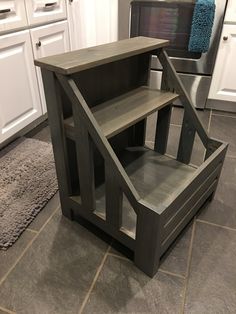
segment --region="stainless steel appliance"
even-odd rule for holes
[[[214,64],[220,38],[223,21],[227,0],[215,0],[216,4],[216,10],[210,45],[209,49],[207,53],[193,53],[188,51],[188,46],[195,0],[119,0],[119,10],[118,25],[119,39],[137,36],[146,36],[166,39],[170,40],[170,46],[166,51],[171,58],[176,70],[179,74],[191,98],[194,105],[199,108],[204,108],[208,96]],[[153,56],[152,61],[152,70],[150,83],[152,87],[159,87],[161,76],[161,67],[157,58]]]

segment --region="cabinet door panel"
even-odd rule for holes
[[[73,2],[67,1],[67,7],[68,17],[72,50],[84,48],[94,46],[100,44],[106,43],[117,40],[117,30],[118,8],[118,4],[117,0],[73,0]]]
[[[228,0],[228,4],[227,6],[225,18],[225,22],[234,23],[236,22],[236,1],[234,0]]]
[[[63,21],[40,27],[31,30],[31,35],[33,47],[34,55],[35,59],[52,55],[63,53],[69,51],[69,44],[68,25],[67,21]],[[42,80],[40,69],[36,68],[42,105],[43,113],[46,113],[47,110]]]
[[[24,0],[4,0],[0,1],[0,33],[3,33],[8,31],[26,27],[27,25],[27,20],[26,16]]]
[[[33,57],[30,39],[29,31],[24,31],[13,34],[1,36],[0,39],[0,82],[1,80],[0,89],[1,100],[0,103],[0,142],[2,142],[26,126],[37,118],[42,114],[36,75],[33,62]]]
[[[236,48],[236,25],[224,25],[221,38],[221,42],[218,51],[215,68],[214,70],[212,82],[210,91],[209,98],[214,99],[228,101],[236,101],[236,84],[235,86],[236,78],[235,64]]]
[[[0,103],[0,142],[2,142],[36,119],[42,114],[35,70],[33,63],[33,58],[31,45],[29,31],[24,31],[13,34],[1,36],[0,39],[0,82],[1,80],[0,89],[1,100]]]
[[[26,7],[29,24],[32,25],[41,24],[66,18],[66,9],[65,0],[26,0]]]

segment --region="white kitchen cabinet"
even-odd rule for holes
[[[71,1],[67,1],[67,7],[69,27],[70,33],[71,49],[74,50],[97,45],[110,42],[117,40],[118,6],[117,0],[75,0]]]
[[[4,33],[11,30],[11,31],[14,30],[26,27],[27,25],[27,21],[24,0],[1,0],[0,3],[0,33]]]
[[[69,51],[69,42],[68,25],[67,21],[59,22],[35,28],[30,31],[31,35],[34,55],[35,59],[52,55],[63,53]],[[40,93],[43,112],[45,114],[47,110],[43,86],[40,69],[36,68],[39,86]]]
[[[67,15],[66,12],[66,7],[65,0],[25,0],[27,14],[29,25],[45,24],[49,22],[65,19]]]
[[[4,142],[7,139],[42,115],[42,111],[38,89],[35,68],[33,62],[33,56],[29,31],[27,30],[8,35],[4,35],[0,37],[0,88],[0,143]]]
[[[210,90],[209,97],[211,99],[226,101],[236,102],[236,57],[235,59],[236,53],[236,25],[232,25],[224,24],[222,33],[220,45],[218,51],[217,57],[213,74],[213,77]]]
[[[227,8],[225,16],[225,18],[224,22],[227,23],[236,23],[236,1],[234,0],[228,0]]]

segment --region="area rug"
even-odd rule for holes
[[[0,153],[0,249],[6,249],[13,244],[41,210],[58,190],[53,153],[51,144],[34,139],[25,138],[21,138],[5,148]]]

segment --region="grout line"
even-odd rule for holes
[[[227,158],[236,159],[236,156],[228,155],[226,154],[225,158]]]
[[[108,253],[108,255],[114,257],[127,261],[131,262],[131,260],[127,258],[127,257],[112,253]]]
[[[187,291],[189,276],[191,263],[192,259],[192,255],[193,243],[194,237],[196,226],[196,219],[194,218],[193,228],[192,231],[190,243],[189,250],[189,252],[187,264],[186,279],[183,292],[183,301],[181,311],[181,313],[185,314],[184,313],[184,311],[186,299]]]
[[[210,130],[210,129],[212,117],[212,110],[210,110],[210,114],[208,124],[207,130],[209,134]]]
[[[170,275],[183,279],[185,279],[185,277],[181,275],[171,272],[161,269],[161,266],[158,270],[158,272],[160,272]],[[127,261],[131,263],[133,263],[133,261],[123,256],[117,254],[111,253],[108,252],[108,255],[114,257],[118,258],[119,259]]]
[[[174,273],[164,270],[160,268],[159,267],[158,272],[159,272],[170,275],[176,277],[183,279],[184,279],[186,278],[182,275]]]
[[[37,238],[41,232],[48,223],[52,218],[58,210],[60,208],[60,204],[55,210],[53,213],[47,220],[40,229],[39,231],[35,236],[28,244],[22,252],[15,262],[10,268],[7,272],[2,278],[0,281],[0,287],[4,281],[5,281],[8,276],[12,271],[24,255],[29,248],[30,248],[33,243]]]
[[[170,123],[170,126],[180,127],[179,128],[182,126],[180,124],[176,124]]]
[[[212,113],[212,115],[217,116],[223,117],[236,119],[236,116],[231,115],[227,115],[215,113]]]
[[[228,226],[221,225],[206,221],[200,219],[196,219],[197,222],[207,224],[213,226],[222,228],[228,230],[236,232],[236,228],[226,227]]]
[[[90,295],[95,285],[98,278],[103,267],[108,255],[109,251],[111,247],[109,244],[107,251],[106,249],[106,251],[99,267],[98,268],[94,278],[90,287],[86,295],[81,307],[79,311],[79,314],[81,314],[83,311],[86,305]]]
[[[29,228],[28,228],[24,231],[27,231],[38,234],[40,232],[33,229]]]
[[[0,306],[0,310],[1,310],[9,314],[16,314],[16,312],[14,312],[5,308]]]

